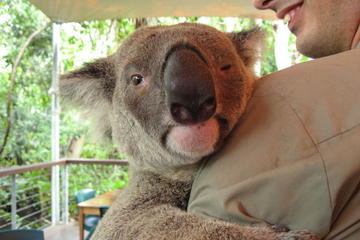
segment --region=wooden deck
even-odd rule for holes
[[[45,240],[79,240],[79,226],[77,222],[73,222],[66,225],[58,225],[49,227],[44,229]],[[85,232],[85,238],[87,233],[88,232]]]

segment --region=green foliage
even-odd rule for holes
[[[265,39],[265,47],[263,57],[263,59],[261,63],[261,71],[260,75],[263,76],[269,74],[278,70],[276,65],[274,49],[275,38],[275,34],[272,21],[263,21],[258,25],[266,32]]]
[[[23,58],[18,67],[13,96],[12,112],[11,133],[3,155],[2,154],[1,165],[14,165],[27,163],[32,163],[48,157],[49,149],[40,145],[49,139],[45,138],[49,134],[47,126],[49,123],[49,106],[50,100],[47,94],[46,94],[50,77],[51,61],[51,28],[43,32],[29,45],[24,54]],[[3,1],[4,7],[0,9],[0,19],[5,20],[1,25],[0,42],[3,50],[0,54],[1,78],[2,76],[0,91],[1,106],[0,111],[0,134],[1,144],[7,125],[5,120],[6,112],[6,106],[11,70],[12,67],[20,48],[26,40],[28,36],[38,28],[44,25],[47,20],[27,1]],[[28,14],[32,12],[35,14]]]

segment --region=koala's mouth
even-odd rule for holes
[[[170,151],[175,152],[186,157],[187,161],[185,164],[190,164],[200,160],[201,158],[213,153],[216,148],[219,141],[221,131],[221,127],[219,121],[214,117],[206,121],[201,123],[184,125],[178,125],[171,128],[167,133],[165,137],[165,145]]]

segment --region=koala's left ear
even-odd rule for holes
[[[262,53],[264,44],[264,39],[265,33],[259,28],[253,28],[253,29],[245,31],[229,33],[227,34],[233,43],[238,53],[244,62],[247,67],[252,67],[255,63],[260,57]]]

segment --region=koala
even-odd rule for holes
[[[202,240],[235,239],[239,240],[306,239],[317,239],[316,235],[305,230],[287,231],[271,226],[242,226],[218,220],[201,218],[186,212],[187,203],[194,175],[201,160],[217,151],[231,131],[244,111],[252,92],[255,76],[252,70],[261,43],[262,33],[257,29],[236,33],[224,33],[203,24],[184,23],[179,25],[147,27],[139,29],[126,39],[115,54],[88,64],[80,69],[61,76],[60,86],[61,96],[71,104],[87,112],[88,116],[94,120],[96,130],[105,137],[110,137],[121,152],[125,153],[129,161],[129,184],[121,193],[103,218],[93,236],[92,240],[168,240]]]

